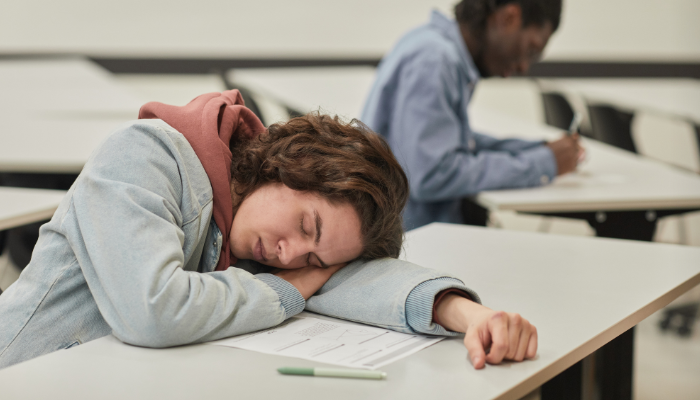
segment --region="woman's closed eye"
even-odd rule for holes
[[[308,236],[308,234],[304,228],[304,218],[302,214],[302,217],[300,219],[300,230],[303,235]]]

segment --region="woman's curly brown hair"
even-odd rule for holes
[[[360,218],[363,243],[362,259],[373,259],[399,256],[403,239],[402,219],[401,214],[408,197],[408,182],[405,174],[385,141],[360,121],[343,122],[337,116],[333,117],[316,113],[311,113],[282,123],[272,124],[266,132],[251,140],[233,142],[231,148],[233,159],[231,170],[234,195],[234,213],[246,197],[265,184],[281,183],[294,190],[317,193],[332,203],[348,203],[353,206]]]

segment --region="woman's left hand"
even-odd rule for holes
[[[537,352],[537,329],[527,320],[516,313],[509,313],[502,311],[495,311],[455,294],[448,294],[437,304],[436,311],[437,316],[442,326],[453,331],[465,333],[464,343],[469,353],[473,366],[477,369],[483,368],[485,363],[498,364],[505,360],[521,361],[535,357]]]

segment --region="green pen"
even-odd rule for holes
[[[387,377],[386,372],[365,370],[326,368],[309,368],[287,367],[277,368],[278,373],[292,375],[304,375],[313,376],[334,377],[367,379],[383,379]]]

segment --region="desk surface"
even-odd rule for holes
[[[62,200],[66,192],[55,190],[30,189],[7,187],[0,187],[0,231],[22,225],[40,221],[50,219]]]
[[[591,140],[584,140],[589,158],[579,167],[578,172],[558,177],[551,185],[530,189],[485,191],[478,194],[475,199],[481,205],[492,210],[511,210],[527,212],[565,212],[695,208],[700,207],[700,176],[680,169]],[[477,131],[492,134],[499,137],[519,136],[530,139],[551,139],[561,136],[561,131],[551,127],[525,122],[486,108],[470,109],[471,126]]]
[[[449,339],[383,368],[389,375],[387,381],[370,381],[280,376],[274,370],[283,365],[312,366],[312,362],[208,345],[196,345],[157,350],[128,346],[109,336],[66,351],[60,351],[0,371],[0,383],[4,399],[28,398],[85,399],[161,398],[186,399],[196,397],[212,399],[288,397],[294,399],[412,399],[432,398],[437,393],[446,398],[489,399],[518,399],[665,305],[679,295],[700,282],[700,248],[640,242],[516,232],[454,225],[434,224],[408,233],[404,257],[413,262],[455,274],[477,291],[488,306],[521,313],[538,327],[540,345],[537,360],[489,367],[481,371],[472,369],[460,337]]]
[[[124,122],[137,117],[139,108],[142,103],[121,86],[108,72],[87,60],[77,59],[64,59],[0,60],[0,123],[0,171],[29,172],[79,172],[93,150],[115,127]]]

